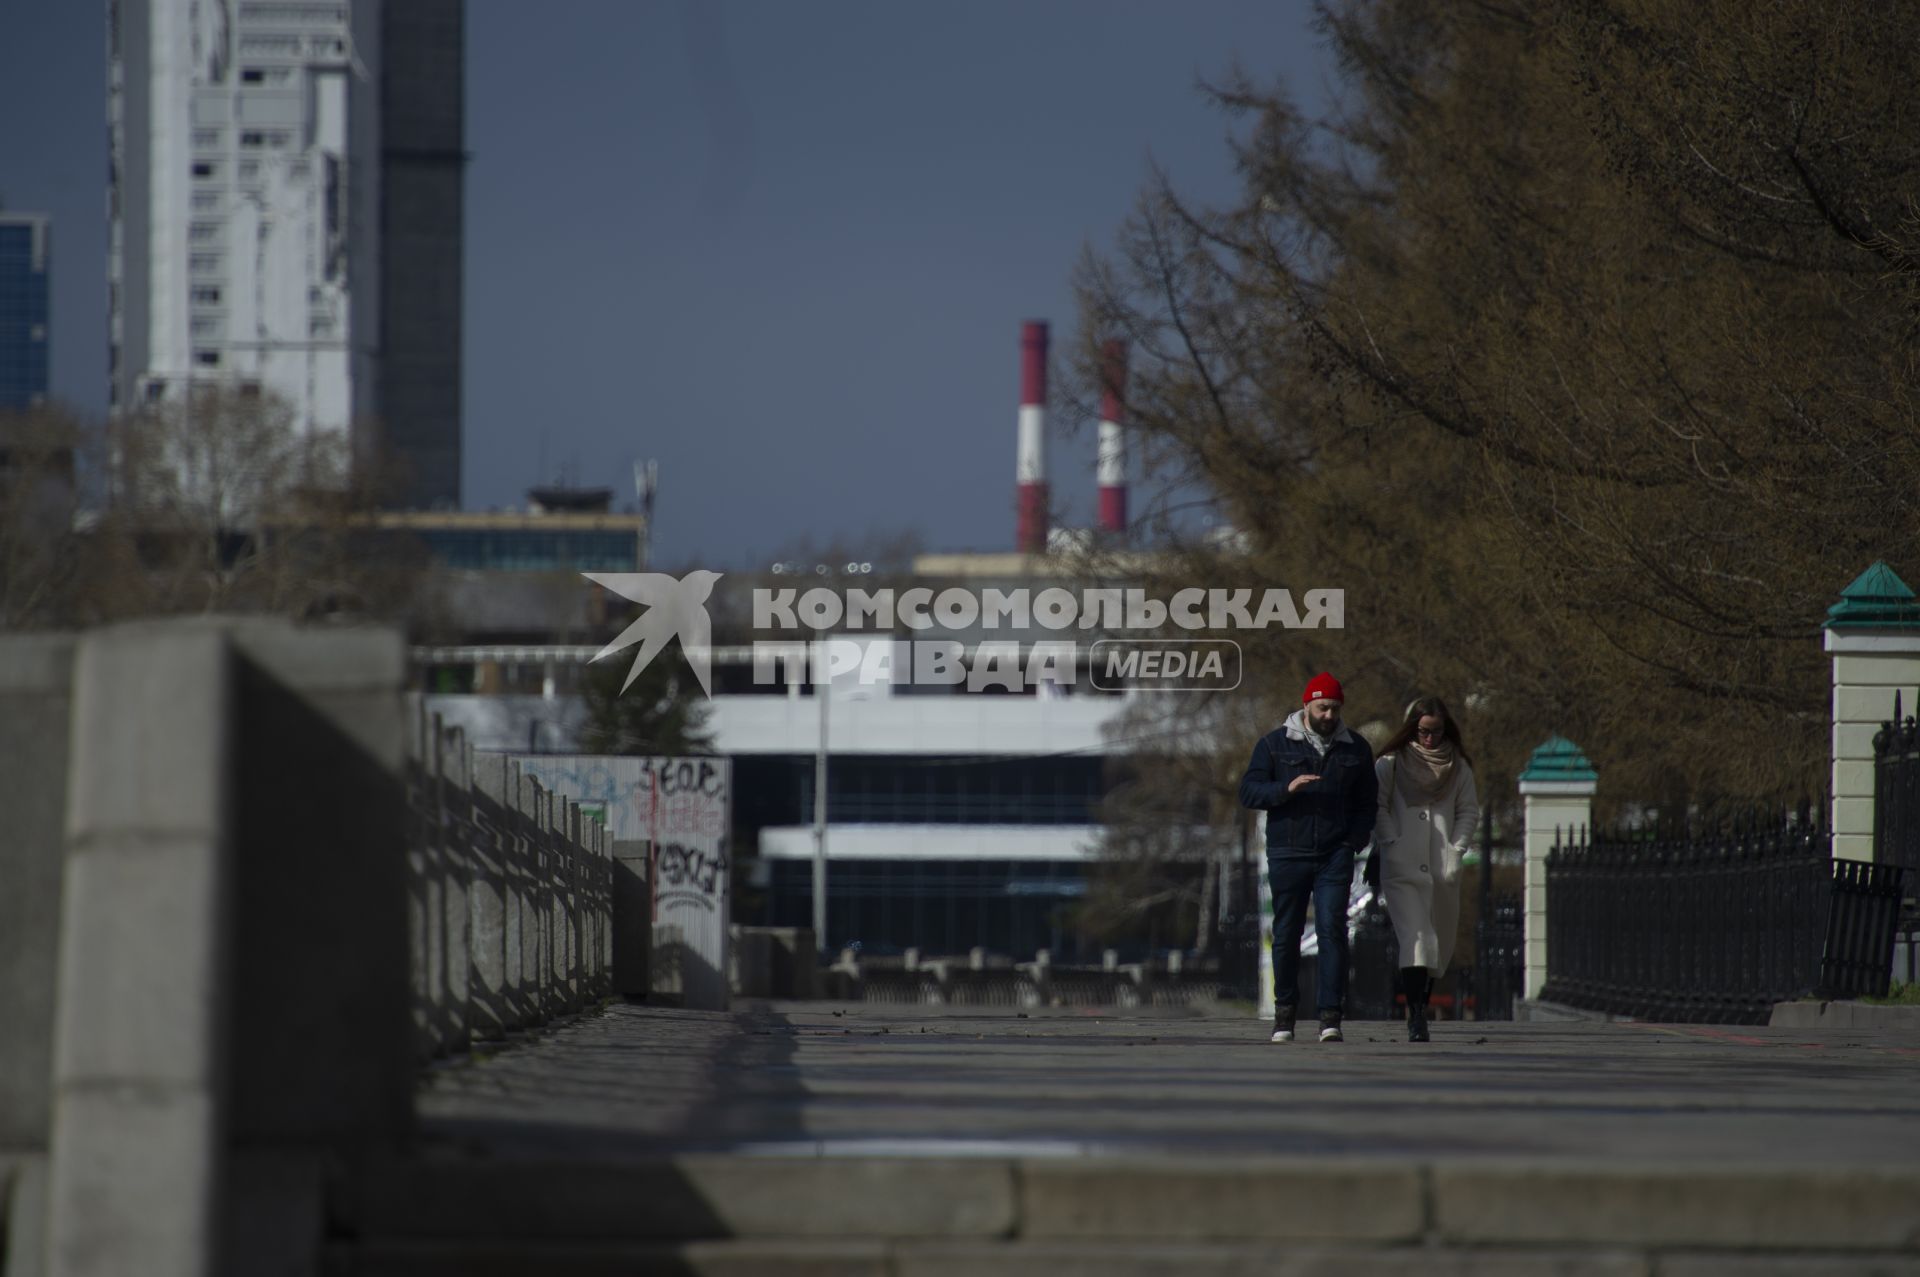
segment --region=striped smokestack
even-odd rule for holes
[[[1048,326],[1043,320],[1024,323],[1022,331],[1022,390],[1018,421],[1018,445],[1016,475],[1018,490],[1017,523],[1017,548],[1024,553],[1044,553],[1048,538],[1048,488],[1045,472],[1045,408],[1047,395],[1046,372],[1048,344]]]
[[[1102,402],[1098,441],[1099,529],[1116,537],[1124,535],[1128,525],[1127,498],[1127,448],[1124,430],[1124,396],[1127,374],[1128,351],[1124,340],[1114,339],[1103,343],[1101,366]]]

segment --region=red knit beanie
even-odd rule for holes
[[[1317,675],[1306,685],[1302,697],[1303,705],[1317,700],[1324,699],[1343,703],[1344,696],[1341,684],[1329,673],[1324,672]]]

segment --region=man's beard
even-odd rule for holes
[[[1337,719],[1316,720],[1310,717],[1308,722],[1311,729],[1323,737],[1330,737],[1337,732],[1339,724]]]

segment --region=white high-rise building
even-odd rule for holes
[[[394,482],[393,504],[421,508],[459,505],[464,122],[464,0],[107,0],[109,41],[111,382],[117,412],[179,395],[187,385],[218,384],[267,388],[287,400],[307,430],[352,432],[356,447],[377,449]]]
[[[464,0],[108,0],[109,332],[113,408],[125,412],[208,383],[270,390],[291,404],[304,429],[351,433],[356,446],[378,444],[399,475],[396,503],[425,506],[459,504],[462,208]]]
[[[376,418],[380,257],[380,16],[378,0],[109,0],[110,285],[113,403],[120,410],[173,396],[192,383],[265,387],[285,398],[309,431],[343,431]]]
[[[380,255],[380,64],[378,0],[108,0],[109,332],[115,410],[170,397],[192,383],[261,386],[281,395],[308,430],[344,430],[375,417]]]

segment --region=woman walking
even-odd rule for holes
[[[1381,748],[1375,763],[1379,803],[1367,878],[1383,897],[1397,938],[1407,1008],[1409,1041],[1430,1041],[1427,1013],[1433,983],[1450,965],[1459,915],[1459,869],[1480,816],[1470,762],[1454,720],[1438,696],[1422,696],[1408,705],[1403,723]]]

